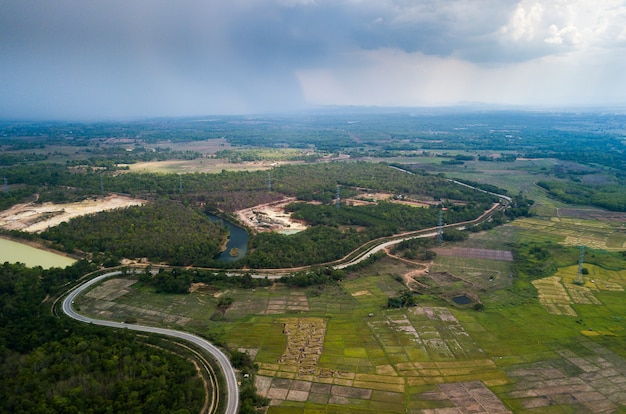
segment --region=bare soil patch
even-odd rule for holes
[[[144,200],[117,195],[112,195],[103,198],[93,199],[88,199],[80,202],[63,204],[43,203],[40,204],[35,202],[16,205],[7,210],[0,212],[0,227],[10,230],[17,230],[35,233],[39,233],[46,230],[47,228],[54,227],[75,217],[86,215],[108,210],[136,205],[142,205],[147,202]]]
[[[466,257],[471,258],[491,260],[513,261],[513,257],[511,251],[485,249],[467,248],[462,248],[459,247],[455,248],[439,248],[431,249],[439,255],[444,256]]]
[[[248,227],[256,231],[272,231],[293,233],[305,230],[308,226],[303,222],[292,218],[291,213],[285,212],[285,207],[296,200],[295,198],[285,198],[278,201],[260,205],[234,212],[241,222]]]
[[[379,192],[381,193],[365,193],[350,199],[346,199],[346,203],[353,205],[357,205],[376,204],[380,201],[388,201],[394,203],[407,205],[415,207],[428,207],[436,203],[432,201],[427,201],[408,198],[406,196],[389,193]]]

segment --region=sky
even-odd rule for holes
[[[626,104],[626,0],[157,0],[0,0],[0,118],[61,119],[92,119],[281,112],[331,105],[427,107],[479,103],[483,104],[546,107],[609,106]]]

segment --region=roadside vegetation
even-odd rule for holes
[[[198,412],[204,401],[204,388],[194,367],[187,358],[163,349],[161,344],[128,333],[82,324],[53,316],[51,306],[54,295],[63,291],[65,282],[72,282],[94,268],[82,261],[73,266],[63,269],[44,270],[6,263],[0,266],[0,375],[2,382],[0,389],[0,412],[29,413],[88,412],[97,413],[118,412],[152,412],[157,413]]]

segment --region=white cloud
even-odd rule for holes
[[[522,44],[537,43],[541,42],[555,46],[570,47],[621,47],[624,40],[624,28],[626,24],[626,5],[620,0],[522,0],[518,4],[508,21],[500,30],[503,40],[509,39],[515,43]]]
[[[541,25],[544,9],[540,3],[536,2],[526,4],[530,2],[521,1],[512,15],[507,25],[502,27],[501,32],[504,36],[510,36],[515,41],[530,41],[534,40],[536,32],[539,28],[540,23]]]
[[[545,38],[544,42],[551,44],[565,44],[574,45],[578,44],[582,42],[582,36],[575,27],[571,26],[567,26],[561,29],[560,29],[555,25],[551,25],[549,28],[549,33],[550,37]]]

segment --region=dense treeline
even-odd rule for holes
[[[149,268],[139,276],[139,280],[143,283],[155,287],[156,293],[171,293],[184,294],[188,293],[192,283],[196,283],[201,282],[219,288],[230,288],[235,287],[248,289],[266,286],[270,286],[273,282],[267,278],[254,278],[248,273],[238,276],[229,276],[223,272],[216,272],[193,269],[178,269],[166,270],[162,268],[153,276]]]
[[[328,262],[339,259],[370,239],[366,234],[352,229],[342,230],[334,227],[324,226],[316,226],[299,233],[289,236],[276,233],[260,233],[251,240],[251,252],[244,260],[251,268],[276,268],[302,266]]]
[[[337,162],[302,166],[285,166],[275,169],[272,176],[276,181],[274,185],[277,190],[304,200],[313,199],[325,202],[330,202],[336,197],[336,184],[341,186],[341,190],[354,188],[365,189],[369,191],[378,191],[418,198],[427,197],[437,200],[461,200],[482,203],[497,201],[494,196],[473,190],[453,183],[440,176],[431,175],[421,170],[417,170],[412,174],[393,168],[386,164],[376,164],[361,162],[352,163]]]
[[[136,342],[135,337],[123,332],[99,332],[92,334],[79,334],[57,341],[46,343],[27,356],[11,355],[2,367],[3,388],[2,404],[4,412],[23,413],[164,413],[178,412],[183,413],[199,412],[204,396],[203,386],[199,378],[194,378],[196,371],[192,364],[180,357]]]
[[[135,206],[76,218],[48,230],[41,235],[44,239],[49,240],[68,251],[80,250],[93,253],[105,252],[114,258],[137,258],[146,257],[155,262],[165,261],[175,265],[206,265],[212,263],[212,259],[220,250],[227,233],[224,227],[211,221],[206,215],[194,209],[173,202],[155,202],[140,206]]]
[[[281,166],[272,171],[272,192],[267,190],[267,172],[223,172],[219,174],[188,174],[181,177],[177,174],[132,174],[109,175],[102,172],[75,173],[63,166],[21,166],[10,171],[8,178],[11,183],[34,183],[41,188],[41,201],[68,201],[101,194],[101,179],[104,190],[146,197],[156,196],[172,199],[206,204],[214,208],[230,211],[280,199],[281,195],[294,196],[304,200],[317,200],[330,203],[336,195],[336,185],[341,184],[343,197],[354,194],[354,188],[363,188],[373,191],[382,191],[411,196],[470,201],[482,203],[493,201],[494,197],[450,182],[440,177],[426,174],[422,171],[418,174],[407,174],[382,164],[360,163],[328,163],[299,166]],[[182,183],[183,192],[179,191]]]
[[[411,206],[386,202],[380,202],[376,205],[348,206],[342,205],[340,209],[333,206],[301,203],[292,203],[288,209],[294,212],[293,217],[304,220],[313,225],[344,226],[362,226],[367,227],[370,237],[379,237],[401,232],[419,230],[425,228],[437,226],[439,215],[439,208],[418,208]],[[444,223],[454,223],[471,220],[477,217],[487,209],[490,205],[478,205],[472,203],[465,205],[444,204],[448,206],[443,213]]]
[[[204,390],[192,364],[173,354],[145,344],[136,336],[120,331],[76,323],[67,319],[53,317],[47,295],[52,295],[66,282],[77,279],[92,268],[87,262],[81,261],[65,269],[44,270],[6,263],[0,266],[0,376],[2,383],[0,390],[0,411],[15,413],[106,413],[115,412],[158,413],[183,413],[198,412],[204,400]]]
[[[293,287],[301,287],[318,286],[336,283],[344,279],[345,275],[344,271],[339,269],[325,268],[321,268],[309,271],[298,272],[292,275],[282,276],[279,280],[280,282]]]
[[[623,186],[617,185],[590,186],[571,182],[555,181],[539,181],[537,184],[548,191],[550,195],[560,200],[570,204],[589,205],[600,207],[613,211],[626,211],[626,193]]]
[[[5,172],[10,183],[38,185],[40,192],[40,200],[60,202],[76,200],[91,196],[100,196],[102,187],[107,192],[115,192],[144,197],[156,197],[182,201],[186,203],[200,203],[226,211],[232,211],[280,199],[283,195],[297,197],[303,200],[316,200],[329,203],[336,197],[336,185],[342,185],[342,198],[356,193],[355,188],[361,188],[373,191],[381,191],[416,197],[428,197],[436,200],[443,199],[471,201],[481,203],[495,201],[494,197],[450,182],[442,177],[431,175],[417,169],[415,174],[408,174],[383,164],[335,162],[331,163],[281,166],[271,170],[272,191],[268,191],[268,177],[265,171],[245,172],[233,172],[223,171],[218,174],[184,174],[128,173],[120,174],[104,171],[87,171],[78,173],[69,167],[53,164],[47,165],[17,166]]]
[[[4,210],[16,204],[25,202],[29,199],[33,199],[33,194],[37,191],[37,187],[32,185],[26,186],[21,185],[19,186],[11,186],[8,191],[4,191],[4,187],[0,187],[0,210]],[[4,185],[1,182],[0,185]]]

